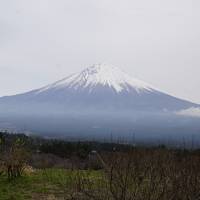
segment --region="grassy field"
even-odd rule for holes
[[[138,147],[134,148],[130,146],[113,149],[113,144],[104,146],[101,151],[90,151],[87,149],[93,149],[91,144],[84,145],[77,143],[72,144],[60,141],[43,141],[44,145],[42,149],[40,140],[30,142],[28,137],[24,136],[8,135],[3,134],[0,141],[0,200],[96,200],[133,200],[137,199],[144,200],[172,200],[176,199],[187,200],[199,199],[200,195],[200,150],[176,149],[171,149],[164,146],[156,147]],[[24,142],[24,137],[26,137],[27,143]]]
[[[9,182],[6,176],[0,176],[0,200],[31,200],[29,199],[38,200],[43,199],[52,200],[57,199],[61,200],[62,199],[66,199],[67,195],[65,194],[70,193],[71,186],[72,188],[75,175],[78,171],[73,171],[58,169],[47,169],[45,170],[37,170],[21,177],[13,180]],[[80,173],[87,173],[92,178],[98,176],[99,172],[89,171],[83,171]]]

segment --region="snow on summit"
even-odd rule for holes
[[[110,65],[104,64],[96,64],[92,66],[85,69],[79,73],[70,76],[57,82],[47,86],[39,90],[38,93],[51,89],[73,88],[74,89],[87,88],[91,91],[95,89],[96,86],[100,85],[114,89],[117,93],[118,93],[124,90],[129,91],[131,88],[138,92],[138,93],[145,90],[146,91],[153,91],[152,87],[148,84],[140,80],[136,79],[133,78],[118,68]]]

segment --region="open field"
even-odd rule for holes
[[[47,140],[35,140],[23,135],[16,135],[2,134],[0,140],[1,144],[0,161],[0,200],[92,200],[193,200],[198,200],[200,196],[200,150],[196,149],[178,149],[168,148],[164,146],[150,147],[135,147],[128,145],[113,144],[88,143]]]
[[[61,177],[67,179],[64,181],[68,181],[68,177],[64,175],[68,174],[62,170],[62,177],[61,174],[61,170],[38,170],[36,171],[18,178],[11,181],[8,181],[6,176],[1,176],[0,179],[0,199],[3,200],[3,199],[8,200],[14,199],[18,200],[39,199],[48,199],[48,197],[53,199],[56,193],[61,192],[60,185],[62,180]]]
[[[5,175],[0,176],[0,200],[38,200],[43,199],[52,200],[56,199],[60,200],[64,199],[69,198],[68,194],[71,189],[72,192],[73,181],[74,183],[77,171],[73,171],[58,169],[48,169],[44,170],[36,170],[33,172],[28,173],[9,182]],[[101,172],[89,171],[85,172],[83,171],[80,173],[85,173],[90,174],[89,176],[94,179],[100,176]]]

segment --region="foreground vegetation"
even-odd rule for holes
[[[25,200],[32,199],[36,200],[45,199],[70,199],[69,195],[73,192],[73,188],[71,187],[75,185],[76,175],[77,171],[73,171],[61,169],[46,169],[38,170],[34,170],[26,171],[23,176],[16,178],[18,179],[8,180],[6,176],[4,175],[0,177],[0,199],[5,200]],[[82,174],[87,174],[91,178],[97,178],[102,173],[93,171],[81,171]]]
[[[163,146],[151,148],[135,147],[128,145],[110,144],[78,143],[50,140],[46,141],[32,139],[23,135],[8,135],[4,133],[1,135],[0,176],[0,199],[4,200],[24,200],[29,199],[38,200],[42,199],[53,200],[129,200],[200,200],[200,150],[173,149],[169,149]]]

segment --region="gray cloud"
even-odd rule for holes
[[[198,92],[200,83],[199,75],[200,73],[200,24],[199,17],[200,2],[197,0],[170,0],[166,1],[154,0],[150,1],[146,0],[142,0],[138,1],[134,0],[103,0],[99,1],[89,0],[61,0],[57,1],[53,0],[7,0],[0,3],[0,96],[9,94],[13,94],[42,86],[54,81],[94,63],[105,62],[121,67],[125,71],[142,79],[169,93],[195,102],[200,103],[200,93]]]
[[[192,107],[192,108],[187,109],[176,112],[177,115],[189,116],[196,117],[200,117],[200,108],[196,108]]]

